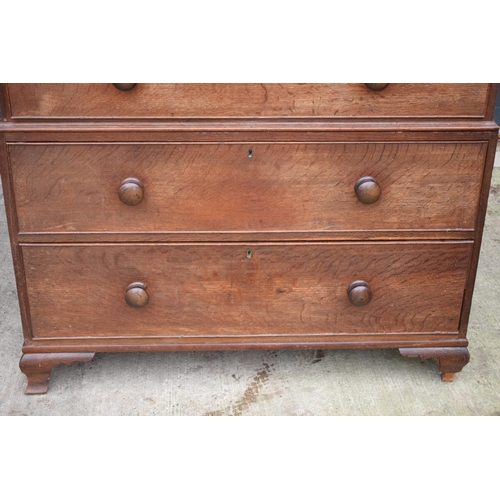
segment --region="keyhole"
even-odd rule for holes
[[[251,249],[247,249],[246,252],[246,257],[248,258],[252,258],[253,253]]]
[[[249,149],[248,152],[248,158],[252,158],[253,154],[253,150],[251,149]]]

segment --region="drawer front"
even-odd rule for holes
[[[112,84],[8,84],[12,116],[19,119],[56,118],[153,118],[170,119],[192,117],[231,117],[344,118],[416,118],[462,118],[481,118],[485,116],[489,89],[489,84],[391,84],[382,91],[372,91],[364,84],[139,84],[130,91],[117,90]]]
[[[487,144],[478,142],[463,143],[381,143],[201,144],[68,144],[10,145],[9,150],[20,228],[20,232],[156,232],[319,231],[326,232],[350,230],[474,229]],[[359,201],[355,191],[357,180],[370,175],[381,190],[379,201],[369,204]],[[140,191],[143,197],[139,204],[130,205],[119,198],[122,183],[128,192]],[[129,178],[139,179],[137,187],[122,182]]]
[[[62,337],[137,337],[159,336],[182,338],[192,336],[298,335],[313,334],[375,333],[383,337],[392,333],[457,332],[471,246],[469,242],[421,243],[377,243],[265,244],[63,245],[56,246],[32,245],[23,246],[31,320],[35,338]],[[347,292],[349,285],[357,281],[364,281],[369,285],[356,286],[353,298],[368,298],[368,286],[373,298],[364,305],[352,305]],[[143,300],[147,293],[148,303],[142,307],[128,306],[125,296],[133,283],[143,283],[142,288],[133,284],[131,300]]]

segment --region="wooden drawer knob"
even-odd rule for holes
[[[381,189],[380,187],[373,177],[362,177],[356,182],[355,187],[355,192],[357,197],[359,201],[365,204],[371,204],[375,202],[380,198],[381,194]]]
[[[134,282],[127,287],[127,291],[125,295],[125,299],[128,305],[132,307],[139,308],[146,306],[149,300],[149,296],[146,290],[146,284],[139,282]]]
[[[119,197],[122,202],[127,205],[132,206],[139,204],[143,200],[144,194],[144,187],[141,181],[135,178],[128,178],[122,181],[119,191]]]
[[[380,91],[385,89],[389,84],[387,83],[365,83],[366,87],[371,90],[374,91]]]
[[[123,91],[127,91],[132,89],[138,84],[134,83],[113,83],[113,86],[119,90]]]
[[[372,297],[372,292],[370,287],[367,282],[358,280],[351,283],[348,288],[347,292],[351,303],[356,306],[365,306],[371,301]]]

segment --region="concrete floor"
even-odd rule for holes
[[[494,168],[494,172],[469,329],[471,361],[451,384],[441,383],[435,360],[422,361],[400,357],[397,350],[287,351],[188,353],[97,354],[91,363],[54,367],[49,391],[46,395],[28,396],[23,395],[26,379],[18,367],[22,343],[22,332],[2,196],[0,192],[0,376],[0,415],[500,415],[500,185],[500,168]],[[496,166],[500,167],[500,152],[497,148]]]

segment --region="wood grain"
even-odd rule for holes
[[[20,361],[20,369],[28,378],[25,394],[45,394],[48,390],[51,370],[56,365],[61,364],[70,365],[75,362],[88,362],[92,360],[95,353],[92,352],[88,353],[66,353],[24,354]]]
[[[362,231],[424,229],[454,230],[474,229],[487,142],[463,143],[321,143],[219,144],[72,144],[8,145],[15,191],[20,232],[92,232],[247,231],[265,232],[280,231]],[[357,180],[365,175],[374,177],[383,191],[380,200],[371,205],[365,205],[357,200],[354,188]],[[138,206],[127,206],[120,202],[118,192],[123,179],[135,177],[144,184],[144,198]]]
[[[0,123],[0,131],[8,142],[116,142],[225,143],[290,142],[361,142],[466,141],[489,140],[493,132],[498,132],[498,125],[492,121],[437,120],[433,121],[328,121],[324,120],[310,121],[268,119],[268,120],[243,120],[143,121],[66,121],[12,122]]]
[[[182,338],[169,336],[114,337],[36,338],[26,342],[22,349],[23,353],[93,352],[152,352],[254,350],[269,350],[284,349],[288,350],[305,349],[362,349],[414,347],[424,346],[431,347],[465,347],[469,342],[465,339],[457,338],[457,334],[444,332],[431,334],[416,332],[390,333],[379,334],[370,333],[356,334],[343,332],[335,334],[275,335],[257,335],[245,336],[241,335],[228,337],[219,336],[183,336]]]
[[[191,136],[196,133],[208,134],[208,142],[213,142],[210,134],[243,132],[248,134],[254,131],[272,133],[303,133],[308,134],[331,132],[339,133],[346,132],[358,133],[403,132],[439,132],[443,134],[462,132],[483,132],[499,128],[493,120],[430,120],[399,119],[387,120],[333,120],[319,118],[314,120],[300,118],[292,119],[271,117],[260,120],[248,120],[236,119],[214,120],[207,118],[192,120],[135,120],[131,119],[115,120],[70,120],[8,121],[0,124],[0,131],[17,140],[25,133],[29,133],[31,137],[36,137],[40,134],[60,134],[65,131],[71,139],[76,134],[110,134],[114,141],[119,141],[113,134],[122,134],[123,138],[130,134],[149,134],[154,137],[156,133],[182,133],[191,132],[183,137],[188,142]],[[196,139],[192,142],[199,142],[200,135],[193,135]]]
[[[488,120],[494,120],[494,113],[496,105],[496,98],[499,84],[497,83],[492,83],[494,84],[489,84],[490,86],[489,94],[486,113],[485,118]]]
[[[25,282],[24,262],[22,255],[22,248],[19,246],[17,237],[19,230],[15,199],[15,191],[13,185],[12,177],[10,173],[8,155],[8,151],[3,137],[0,134],[0,167],[1,187],[3,191],[5,207],[12,257],[16,279],[16,285],[21,317],[23,332],[25,340],[31,339],[31,324],[27,292]]]
[[[409,240],[470,240],[474,238],[475,231],[471,230],[413,230],[375,230],[353,231],[275,231],[257,232],[253,231],[203,232],[182,231],[178,232],[70,232],[43,233],[31,232],[17,234],[17,239],[21,245],[28,243],[148,243],[189,242],[195,243],[215,241],[222,242],[248,242],[271,241],[285,242],[318,241],[386,241]]]
[[[489,84],[392,84],[382,92],[373,92],[361,84],[139,84],[132,90],[125,92],[119,91],[111,84],[8,84],[13,118],[29,119],[92,118],[139,118],[144,119],[161,118],[166,119],[208,117],[253,117],[368,118],[375,119],[397,117],[439,118],[454,117],[483,118],[486,114]]]
[[[401,354],[406,357],[420,357],[423,361],[430,358],[438,359],[439,367],[443,382],[453,382],[455,373],[460,372],[470,359],[470,355],[467,347],[440,347],[436,348],[423,347],[419,348],[399,348]]]
[[[22,369],[27,373],[32,392],[45,392],[53,364],[89,360],[93,352],[288,349],[400,348],[404,356],[437,357],[446,381],[468,361],[466,332],[481,241],[498,126],[492,121],[497,84],[391,84],[379,93],[368,90],[364,84],[140,84],[125,93],[108,84],[0,84],[0,164],[24,333]],[[373,176],[382,192],[379,200],[368,206],[358,202],[353,186],[361,176]],[[136,206],[125,206],[117,197],[122,181],[128,177],[140,178],[145,196]],[[349,303],[348,285],[355,281],[366,281],[372,294],[369,304],[357,307]],[[128,306],[125,294],[139,282],[149,297],[140,309]]]
[[[463,293],[472,245],[466,242],[449,243],[311,244],[89,245],[27,246],[23,248],[34,338],[177,336],[220,336],[272,334],[364,333],[419,332],[457,332]],[[355,279],[369,282],[373,295],[371,302],[362,308],[350,305],[347,288]],[[125,303],[125,293],[129,284],[136,281],[146,283],[149,296],[149,303],[141,309],[132,308]],[[247,249],[252,249],[252,258],[247,258]]]
[[[7,92],[7,84],[3,83],[0,83],[0,123],[10,120],[10,113],[8,109],[9,98]]]
[[[466,290],[464,294],[464,299],[459,330],[463,338],[466,338],[468,324],[473,295],[482,239],[488,201],[495,156],[498,142],[498,137],[493,133],[488,146],[487,158],[486,156],[484,171],[480,188],[480,202],[477,213],[476,228],[476,232],[474,240],[474,245]]]

